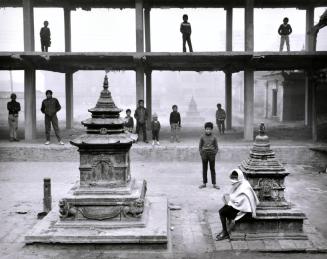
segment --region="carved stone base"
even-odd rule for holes
[[[143,215],[139,218],[134,218],[129,221],[105,220],[100,221],[96,220],[86,220],[60,221],[57,207],[53,210],[28,233],[25,237],[25,243],[29,244],[34,243],[103,243],[112,244],[117,243],[126,244],[131,243],[142,244],[166,244],[168,241],[168,209],[167,198],[162,196],[147,197]]]
[[[307,239],[307,235],[303,231],[303,220],[306,218],[304,213],[296,209],[292,208],[291,209],[277,210],[257,210],[257,214],[256,218],[251,218],[253,217],[247,215],[242,218],[236,222],[235,226],[230,236],[232,240],[252,240],[275,239]]]

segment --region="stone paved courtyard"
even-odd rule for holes
[[[148,195],[166,194],[172,207],[180,206],[181,210],[170,210],[170,241],[167,248],[155,246],[83,245],[24,245],[24,234],[37,223],[36,214],[42,210],[43,186],[43,177],[50,177],[52,181],[53,208],[57,208],[58,201],[78,178],[78,163],[64,162],[1,162],[0,167],[0,202],[2,223],[0,230],[0,258],[282,258],[286,255],[282,253],[261,253],[251,251],[255,244],[245,248],[244,243],[234,244],[217,242],[211,237],[216,234],[210,232],[214,223],[219,229],[219,223],[217,210],[222,204],[221,195],[228,191],[227,175],[230,169],[238,165],[238,163],[217,162],[217,180],[222,189],[216,190],[210,186],[203,190],[199,190],[198,186],[201,182],[201,166],[199,162],[132,162],[132,173],[135,178],[148,180]],[[314,226],[324,236],[316,239],[322,248],[326,247],[327,229],[326,219],[327,211],[327,174],[318,174],[318,169],[312,166],[300,165],[285,165],[291,174],[286,181],[287,187],[286,194],[288,198],[305,212],[308,218],[306,226],[316,233]],[[327,258],[326,254],[313,251],[310,253],[287,253],[287,258]],[[273,251],[276,244],[266,242],[264,249],[269,248]],[[215,213],[218,217],[215,223]]]

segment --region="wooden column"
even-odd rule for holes
[[[226,117],[226,129],[229,130],[232,128],[232,73],[228,72],[225,72],[225,99]]]
[[[147,52],[151,52],[151,30],[150,17],[150,13],[151,9],[149,8],[145,8],[144,13],[144,17],[145,35],[145,51]]]
[[[35,69],[25,69],[24,74],[24,104],[25,126],[25,140],[32,140],[36,138],[36,94]],[[24,51],[35,51],[34,34],[34,21],[33,0],[23,0],[23,15],[24,37]]]
[[[254,100],[254,75],[253,70],[247,68],[244,72],[244,139],[247,140],[252,141],[253,139],[253,132],[254,112],[254,104],[253,106]]]
[[[254,111],[254,72],[251,68],[246,68],[244,72],[244,140],[253,140],[253,133]],[[254,51],[254,29],[253,16],[254,8],[253,6],[254,0],[246,0],[245,13],[245,51]]]
[[[144,34],[143,25],[143,1],[141,0],[135,0],[135,8],[136,26],[136,52],[144,52],[144,37],[143,32]]]
[[[146,107],[148,110],[149,116],[148,120],[148,124],[150,127],[152,116],[152,71],[147,71],[146,74]]]
[[[25,127],[25,140],[32,140],[36,138],[36,93],[35,74],[35,70],[33,69],[25,69],[24,74],[24,105]]]
[[[74,122],[74,115],[73,110],[74,112],[73,91],[73,73],[66,73],[65,76],[65,86],[66,108],[66,128],[70,130],[73,126]],[[65,52],[71,52],[71,10],[67,8],[64,8],[64,20],[65,42]]]
[[[312,84],[312,125],[311,123],[312,138],[313,142],[317,142],[318,138],[317,121],[317,111],[316,107],[317,107],[316,103],[316,99],[317,93],[316,95],[317,89],[317,85],[314,81]]]
[[[313,43],[314,38],[312,34],[308,34],[307,32],[314,26],[314,7],[310,7],[306,9],[306,26],[305,31],[306,29],[305,38],[305,50],[308,51],[314,51],[314,41]]]
[[[311,126],[312,118],[312,86],[310,78],[308,73],[306,73],[305,84],[305,125],[307,126]]]

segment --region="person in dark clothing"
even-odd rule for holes
[[[138,104],[139,105],[135,111],[134,115],[134,119],[135,117],[137,123],[136,126],[136,134],[138,134],[138,140],[140,137],[140,131],[144,132],[143,133],[143,141],[146,143],[148,143],[147,139],[146,130],[146,124],[148,117],[148,112],[146,108],[144,106],[144,101],[139,99]]]
[[[173,111],[170,113],[170,117],[171,135],[171,142],[177,141],[175,142],[180,142],[179,137],[179,133],[181,126],[181,117],[179,112],[177,111],[178,109],[177,105],[173,105],[172,107]]]
[[[48,52],[48,47],[50,47],[51,43],[51,36],[50,29],[48,27],[49,24],[48,21],[44,21],[44,27],[42,27],[40,31],[41,47],[42,52]]]
[[[124,125],[125,129],[129,132],[132,133],[134,126],[134,121],[132,117],[131,116],[131,110],[129,109],[126,110],[126,115]]]
[[[185,14],[183,16],[183,21],[180,26],[180,32],[182,33],[183,45],[183,52],[186,52],[186,42],[187,42],[189,49],[190,52],[194,52],[193,51],[191,40],[191,25],[188,21],[188,16],[189,15]]]
[[[217,104],[216,119],[216,123],[220,134],[224,134],[225,130],[225,124],[226,114],[225,110],[221,108],[221,104],[219,103]]]
[[[9,129],[10,141],[19,141],[18,136],[17,138],[18,124],[18,114],[21,109],[20,104],[20,103],[16,101],[17,96],[16,95],[15,93],[12,93],[10,97],[11,99],[11,101],[7,103],[7,109],[9,113],[8,118]]]
[[[278,51],[282,51],[283,50],[284,42],[286,42],[287,50],[288,51],[290,51],[289,36],[292,32],[292,28],[291,27],[289,23],[288,25],[289,20],[286,16],[283,20],[283,24],[281,24],[278,30],[278,34],[281,36],[280,45],[280,50]]]
[[[153,119],[151,123],[152,134],[152,138],[153,140],[152,145],[156,145],[154,144],[160,145],[159,140],[159,134],[161,126],[159,120],[158,122],[158,117],[156,113],[153,114]]]
[[[42,101],[41,112],[45,114],[45,126],[46,140],[45,145],[49,145],[50,144],[50,140],[51,124],[51,122],[55,132],[56,136],[60,145],[64,145],[63,141],[61,140],[59,127],[58,122],[57,113],[61,108],[61,107],[58,100],[57,99],[52,97],[52,91],[47,89],[46,93],[46,97],[47,98]]]
[[[204,126],[205,130],[205,134],[202,135],[200,139],[199,146],[199,151],[202,159],[203,173],[203,184],[199,186],[200,189],[205,188],[207,183],[207,178],[208,162],[210,166],[211,175],[211,179],[213,186],[216,190],[220,188],[216,185],[215,161],[215,157],[218,151],[218,143],[217,139],[212,133],[213,127],[213,123],[211,122],[206,122]]]

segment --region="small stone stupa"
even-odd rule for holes
[[[167,243],[168,212],[167,199],[163,196],[146,198],[146,181],[138,181],[131,177],[129,150],[132,145],[133,139],[131,134],[124,131],[124,121],[119,114],[122,110],[116,107],[109,90],[108,79],[105,75],[102,93],[95,107],[89,110],[93,117],[81,122],[86,128],[86,133],[70,142],[77,147],[80,154],[80,179],[70,191],[59,203],[59,209],[53,209],[42,221],[37,224],[25,238],[26,243],[40,242],[45,243],[158,243],[163,244]]]
[[[236,222],[235,229],[232,231],[231,238],[235,240],[240,239],[265,239],[269,238],[280,239],[307,239],[306,235],[303,231],[303,221],[306,217],[304,213],[297,209],[291,203],[286,200],[284,195],[285,187],[285,177],[289,174],[281,164],[275,157],[275,153],[270,149],[269,137],[266,135],[264,123],[261,123],[258,137],[257,135],[252,149],[251,149],[249,158],[243,161],[239,167],[243,172],[245,176],[255,191],[260,201],[256,211],[256,218],[246,217]]]
[[[202,117],[201,116],[197,108],[197,105],[193,96],[192,97],[189,103],[185,118],[183,118],[183,124],[192,125],[202,125],[204,122],[204,118]]]

